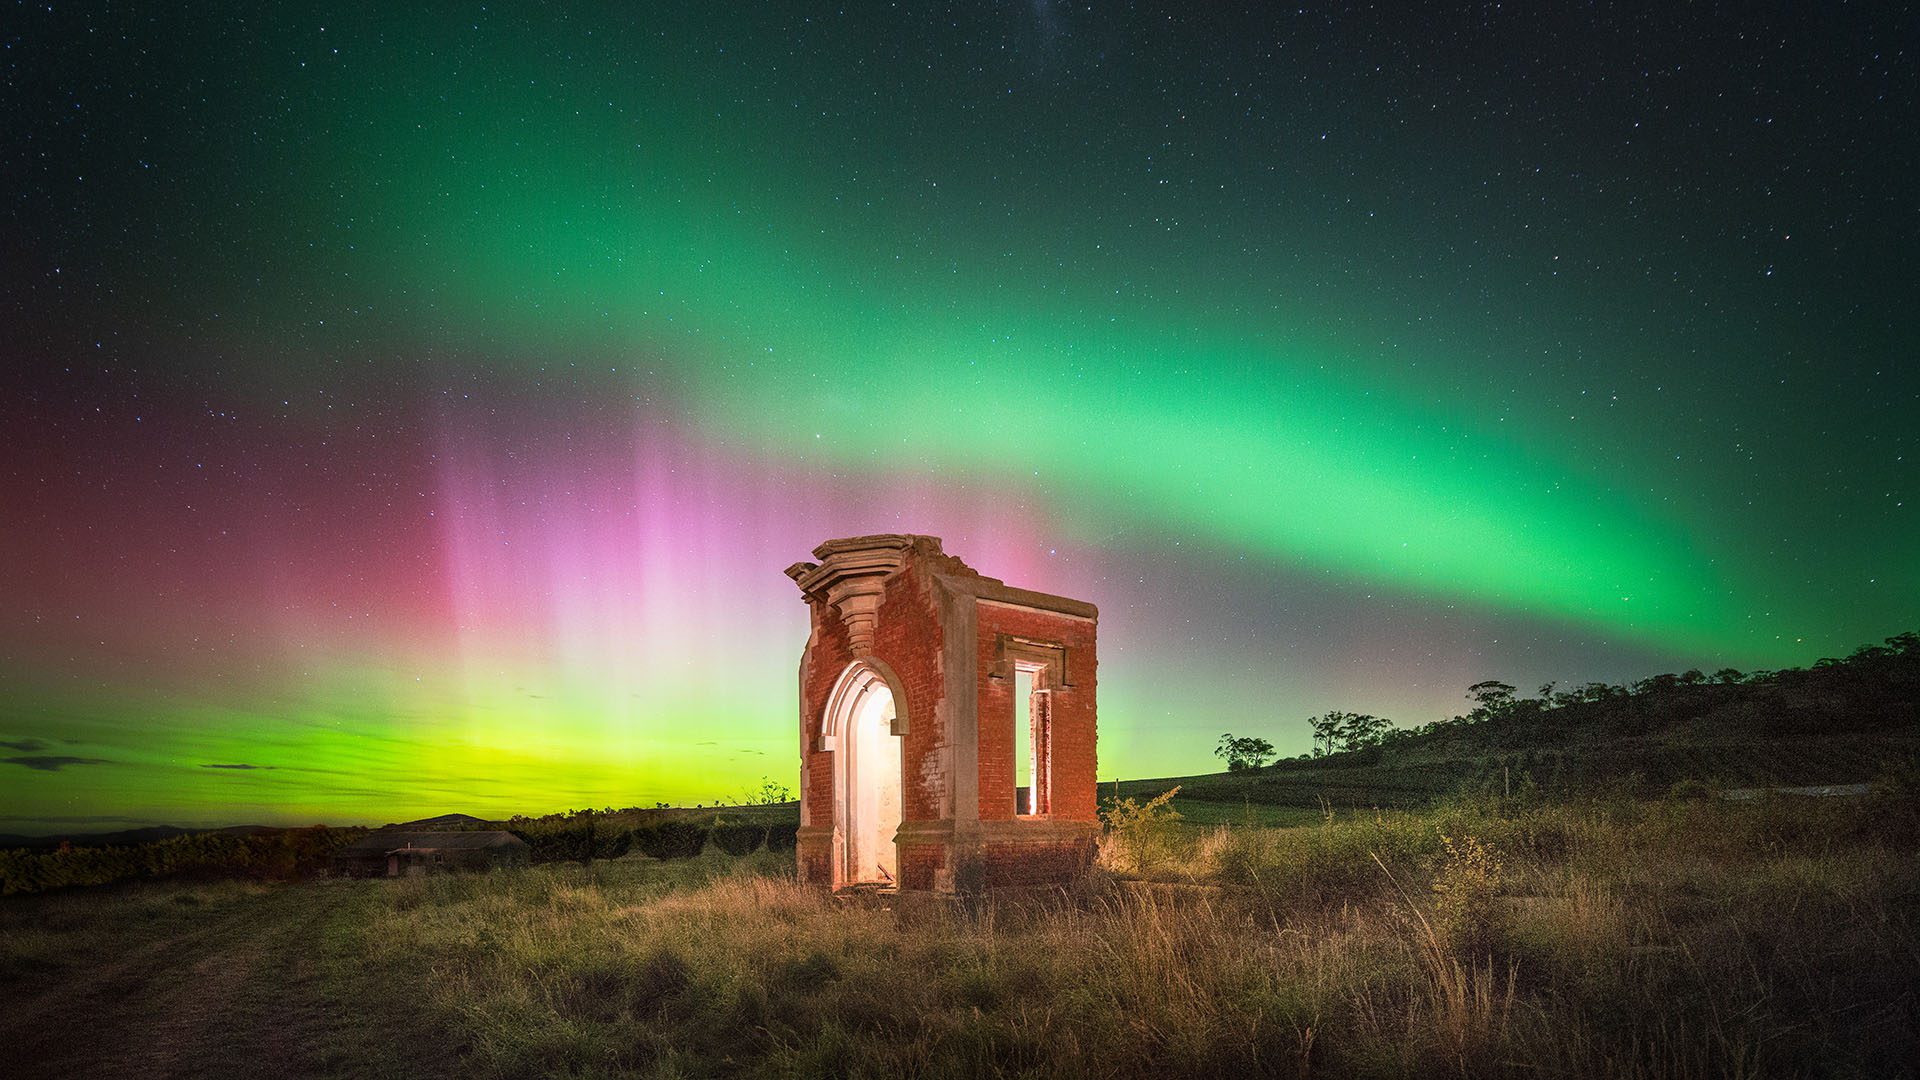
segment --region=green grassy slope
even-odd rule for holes
[[[1595,684],[1563,692],[1548,688],[1537,698],[1513,697],[1447,722],[1394,733],[1377,745],[1315,759],[1292,759],[1248,772],[1137,780],[1103,787],[1102,795],[1148,796],[1181,785],[1176,807],[1191,821],[1287,823],[1286,810],[1423,805],[1456,792],[1536,789],[1556,794],[1610,790],[1640,795],[1659,794],[1688,779],[1723,788],[1842,784],[1876,780],[1920,758],[1920,636],[1906,634],[1810,668],[1775,672],[1661,675],[1627,687]]]

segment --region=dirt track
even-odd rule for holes
[[[168,919],[158,925],[120,924],[103,931],[98,951],[40,987],[10,987],[0,1019],[0,1076],[27,1078],[299,1077],[357,1075],[432,1075],[445,1071],[442,1054],[418,1052],[433,1033],[390,1013],[381,1018],[389,1031],[365,1030],[366,1014],[328,1005],[350,989],[328,984],[329,928],[358,913],[360,894],[352,889],[306,884]],[[398,1034],[399,1052],[381,1052],[380,1043]]]

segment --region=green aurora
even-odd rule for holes
[[[1118,647],[1103,672],[1103,776],[1201,767],[1220,726],[1305,746],[1301,717],[1330,706],[1434,719],[1472,678],[1636,678],[1656,666],[1800,665],[1910,627],[1919,609],[1911,173],[1894,170],[1901,110],[1867,108],[1843,124],[1784,89],[1763,86],[1776,125],[1755,129],[1708,88],[1727,71],[1653,76],[1638,93],[1578,82],[1534,117],[1482,106],[1508,93],[1467,35],[1386,76],[1373,54],[1403,55],[1410,30],[1074,15],[1057,37],[1006,13],[561,15],[429,8],[120,20],[119,34],[79,36],[57,12],[28,17],[11,158],[26,246],[9,253],[24,338],[19,412],[53,431],[10,471],[16,517],[0,733],[110,764],[28,770],[0,797],[0,817],[335,817],[465,806],[534,810],[572,803],[712,799],[790,769],[790,675],[804,621],[777,577],[833,532],[1007,518],[977,539],[990,552],[1026,553],[1040,588],[1091,590]],[[70,549],[74,531],[135,518],[151,538],[188,519],[81,494],[48,500],[46,476],[111,475],[135,485],[143,438],[250,470],[195,508],[242,528],[297,505],[313,536],[404,499],[439,500],[433,522],[397,515],[391,542],[250,547],[239,560],[262,578],[320,579],[338,565],[363,586],[361,623],[338,626],[317,588],[247,586],[217,623],[235,642],[193,678],[156,673],[230,585],[196,563],[159,574],[125,648],[87,655],[86,635],[47,637],[50,612],[112,614],[81,582],[161,540],[122,537],[123,547]],[[668,584],[577,535],[649,478],[612,475],[632,446],[670,430],[666,469],[705,462],[709,484],[671,484],[657,528],[684,575]],[[708,652],[656,656],[653,634],[698,609],[716,638],[744,622],[737,676],[717,676]],[[76,426],[99,395],[170,419],[165,435]],[[865,489],[912,490],[925,517],[899,523],[898,506],[833,513]],[[509,536],[527,564],[458,554],[472,535]],[[1355,695],[1354,641],[1397,638]],[[766,550],[725,539],[724,522],[774,520]],[[394,580],[429,578],[419,605],[387,610]],[[1204,691],[1120,665],[1174,662]],[[1273,643],[1314,635],[1341,644],[1298,658]],[[1150,584],[1142,566],[1194,583],[1179,600]],[[106,376],[77,389],[62,372],[104,358]],[[213,436],[207,416],[246,417],[244,434]]]

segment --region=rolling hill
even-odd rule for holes
[[[1463,790],[1505,791],[1528,788],[1555,795],[1611,790],[1640,795],[1660,794],[1686,780],[1719,788],[1780,787],[1867,782],[1906,769],[1920,756],[1920,635],[1907,633],[1801,670],[1663,674],[1626,686],[1591,684],[1567,690],[1544,686],[1536,697],[1521,697],[1502,684],[1482,683],[1481,705],[1463,716],[1415,729],[1394,731],[1370,745],[1316,757],[1301,757],[1239,772],[1130,781],[1103,788],[1102,794],[1144,795],[1181,785],[1180,808],[1191,819],[1219,816],[1221,807],[1417,806]]]

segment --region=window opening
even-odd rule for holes
[[[1015,669],[1013,703],[1014,734],[1012,748],[1014,763],[1015,815],[1020,816],[1042,815],[1049,812],[1050,742],[1051,691],[1045,689],[1042,665],[1017,664]]]

